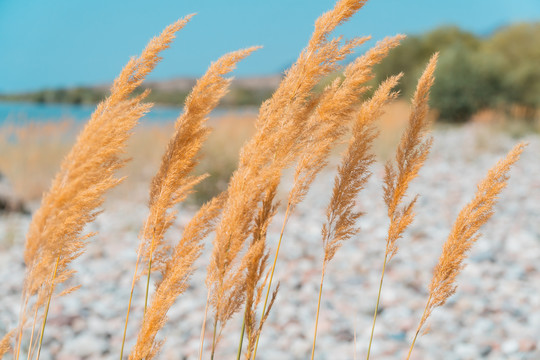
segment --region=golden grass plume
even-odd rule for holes
[[[390,223],[386,245],[385,256],[390,260],[397,250],[396,241],[400,238],[407,227],[414,219],[413,207],[416,201],[416,197],[403,207],[399,207],[409,187],[411,181],[417,176],[429,153],[433,138],[426,136],[431,124],[427,115],[429,107],[428,103],[429,91],[434,81],[434,73],[439,54],[434,54],[430,60],[424,72],[420,78],[412,102],[412,108],[407,128],[403,134],[396,153],[395,166],[389,160],[385,166],[384,191],[384,199],[387,207]]]
[[[141,117],[150,109],[151,105],[142,102],[147,95],[147,91],[133,98],[128,98],[159,61],[158,53],[167,48],[174,38],[174,34],[186,25],[191,15],[167,27],[159,36],[152,39],[139,57],[131,59],[114,82],[110,96],[99,104],[79,136],[75,144],[62,163],[61,168],[54,180],[49,191],[44,195],[41,206],[34,215],[27,236],[24,258],[27,269],[23,290],[22,307],[18,335],[20,341],[25,320],[25,313],[30,297],[40,291],[35,307],[43,305],[44,299],[51,296],[57,284],[66,280],[72,275],[73,271],[68,269],[68,265],[81,254],[89,237],[80,235],[85,225],[93,221],[98,214],[105,192],[118,184],[121,180],[114,175],[125,163],[121,156],[133,128]]]
[[[213,225],[221,210],[225,198],[224,193],[204,205],[200,209],[187,225],[181,239],[174,249],[171,257],[166,263],[162,279],[156,288],[152,301],[145,314],[143,322],[139,330],[137,341],[128,359],[153,359],[160,349],[161,343],[154,341],[157,333],[167,321],[166,314],[178,296],[187,288],[189,279],[194,269],[194,262],[200,255],[203,248],[202,240],[213,230]]]
[[[2,358],[9,350],[10,352],[11,347],[10,342],[11,344],[11,340],[15,333],[15,330],[12,330],[7,333],[4,336],[0,341],[0,358]]]
[[[385,252],[378,293],[373,317],[373,321],[367,353],[367,359],[369,360],[381,296],[382,288],[387,264],[397,252],[397,240],[402,237],[404,232],[414,219],[414,206],[417,200],[417,196],[407,204],[399,208],[411,181],[417,176],[420,169],[426,160],[431,147],[432,139],[426,135],[431,121],[427,118],[429,91],[434,81],[434,73],[438,56],[436,53],[430,60],[424,72],[418,81],[417,88],[412,101],[412,107],[407,126],[402,136],[396,152],[395,167],[389,160],[385,165],[385,174],[384,197],[390,221],[386,243]]]
[[[193,239],[182,239],[174,253],[169,257],[169,247],[164,241],[165,232],[173,223],[177,213],[172,208],[187,197],[191,193],[194,186],[206,177],[206,175],[194,176],[190,174],[198,163],[198,154],[210,131],[204,124],[208,120],[208,116],[227,92],[232,79],[223,77],[235,68],[236,64],[257,49],[257,46],[227,54],[211,64],[206,73],[199,79],[186,100],[183,114],[177,119],[174,133],[162,158],[160,168],[152,180],[150,188],[149,212],[141,239],[129,301],[121,353],[123,352],[133,293],[139,261],[142,255],[148,264],[145,303],[146,312],[151,272],[158,270],[162,272],[163,280],[167,280],[164,284],[160,283],[158,287],[164,286],[156,296],[150,316],[160,313],[164,316],[176,297],[185,289],[177,283],[181,280],[187,282],[194,262],[200,254],[202,235],[207,233],[204,228],[198,228],[200,234],[191,233]],[[152,319],[147,321],[145,316],[143,329],[137,343],[132,355],[148,351],[142,358],[156,355],[149,350],[158,346],[145,347],[141,344],[153,344],[156,332],[162,327],[163,318],[157,327]],[[211,220],[206,218],[208,213],[213,214],[212,219],[217,215],[216,210],[221,208],[221,201],[216,200],[201,209],[200,217],[207,220],[194,219],[196,224],[210,226]]]
[[[382,114],[384,105],[396,98],[398,94],[392,90],[397,84],[402,75],[400,74],[389,78],[383,82],[371,98],[363,104],[354,124],[352,138],[338,168],[338,172],[335,178],[332,196],[326,212],[327,221],[323,226],[322,230],[324,250],[324,262],[327,263],[334,257],[335,253],[342,243],[360,230],[355,226],[356,221],[363,213],[354,211],[357,195],[364,187],[370,175],[369,166],[376,160],[370,150],[377,133],[373,122]]]
[[[408,354],[407,359],[410,357],[416,340],[419,333],[434,309],[445,304],[448,298],[455,293],[457,285],[455,285],[456,278],[464,266],[463,262],[472,246],[480,237],[479,230],[493,215],[496,202],[501,191],[506,187],[510,169],[518,160],[526,145],[525,143],[519,143],[501,160],[492,168],[488,172],[485,178],[479,183],[474,198],[459,213],[453,225],[438,262],[434,269],[434,273],[429,288],[429,297]]]
[[[340,140],[346,134],[350,121],[358,110],[359,99],[368,88],[365,84],[374,77],[372,70],[373,66],[378,63],[387,55],[390,50],[398,45],[403,36],[399,35],[394,37],[387,38],[380,42],[373,48],[347,66],[344,71],[344,80],[336,79],[328,86],[320,96],[313,99],[309,106],[310,115],[307,126],[311,135],[304,145],[295,170],[293,186],[289,193],[286,211],[269,278],[263,310],[266,314],[266,308],[270,293],[274,274],[286,224],[296,205],[303,200],[317,175],[327,164],[331,150]]]
[[[244,319],[248,342],[245,358],[250,359],[254,352],[256,341],[269,314],[275,300],[279,286],[277,286],[271,301],[267,307],[262,312],[260,319],[257,319],[257,309],[262,300],[265,288],[267,284],[269,274],[266,270],[269,253],[267,250],[266,241],[267,229],[274,215],[276,214],[278,205],[274,201],[278,185],[277,180],[267,192],[258,213],[253,229],[252,240],[248,252],[244,258],[247,263],[245,316]]]
[[[354,123],[352,137],[339,165],[337,174],[334,180],[333,192],[326,213],[326,221],[322,229],[322,238],[324,253],[315,326],[311,358],[314,358],[318,324],[323,284],[327,266],[343,243],[359,231],[356,222],[363,213],[355,210],[357,194],[364,188],[371,174],[369,167],[375,161],[375,157],[371,150],[373,142],[377,135],[374,122],[383,112],[383,106],[396,97],[398,93],[391,91],[397,84],[402,75],[398,74],[383,82],[371,98],[363,104]]]
[[[405,37],[399,35],[394,37],[387,38],[380,42],[376,46],[347,66],[344,71],[344,79],[342,83],[338,78],[325,90],[318,102],[316,109],[309,118],[309,125],[311,129],[312,137],[300,157],[295,172],[293,189],[289,192],[289,205],[293,209],[295,205],[302,201],[315,177],[327,164],[331,149],[346,134],[349,122],[357,111],[360,97],[368,89],[365,84],[374,77],[372,70],[373,66],[380,62],[388,53],[392,49],[399,45],[399,41]]]
[[[281,177],[281,171],[298,157],[299,151],[308,135],[306,124],[312,106],[309,100],[311,91],[320,79],[337,68],[337,62],[341,60],[366,39],[356,39],[341,44],[340,38],[327,41],[327,36],[338,25],[349,18],[363,5],[363,1],[340,0],[332,10],[317,20],[312,38],[300,55],[297,61],[286,74],[280,85],[271,98],[262,104],[257,121],[257,130],[253,138],[242,148],[238,168],[233,175],[228,187],[228,197],[221,220],[217,228],[211,262],[208,268],[207,283],[211,295],[210,302],[215,310],[215,326],[223,327],[228,320],[239,310],[245,299],[245,268],[238,257],[249,236],[259,203],[272,183]]]
[[[147,261],[153,260],[153,269],[163,269],[162,265],[166,261],[167,247],[163,242],[165,232],[171,225],[175,217],[175,213],[170,211],[176,204],[184,200],[191,192],[194,186],[206,177],[206,175],[196,176],[189,175],[198,163],[198,154],[209,133],[210,129],[204,125],[210,113],[218,104],[220,100],[227,92],[232,79],[223,77],[234,69],[238,61],[246,57],[259,47],[253,47],[246,49],[232,52],[225,55],[211,65],[203,77],[199,79],[186,100],[183,114],[177,120],[175,133],[171,139],[163,156],[160,168],[152,181],[150,189],[149,213],[143,236],[147,240],[144,251],[144,256]]]

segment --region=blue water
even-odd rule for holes
[[[87,121],[94,110],[96,106],[92,105],[47,104],[30,103],[20,102],[0,102],[0,126],[6,123],[23,125],[32,122],[47,122],[65,120],[72,120],[76,122],[82,122]],[[142,119],[142,122],[151,122],[174,121],[183,110],[179,107],[154,106],[150,112]],[[229,109],[216,109],[211,115],[218,116],[233,111]],[[245,108],[239,112],[253,112],[256,110],[249,108]],[[238,113],[237,108],[233,112]]]

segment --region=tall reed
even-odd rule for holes
[[[402,204],[411,181],[415,178],[426,160],[432,144],[432,138],[427,136],[430,124],[428,117],[428,108],[429,91],[434,81],[434,75],[438,54],[434,54],[430,60],[424,72],[420,78],[412,102],[412,108],[407,127],[402,136],[396,152],[395,167],[389,160],[385,167],[384,190],[384,199],[387,207],[390,223],[386,240],[386,246],[377,299],[374,312],[373,321],[368,348],[367,359],[369,359],[380,300],[385,271],[387,264],[397,252],[397,240],[401,238],[404,232],[414,219],[414,208],[418,195],[406,204]]]
[[[190,276],[194,270],[194,262],[200,255],[203,248],[202,240],[213,230],[213,225],[220,213],[224,198],[224,194],[215,198],[203,206],[191,220],[186,227],[180,241],[175,247],[172,255],[166,263],[163,278],[157,286],[151,302],[146,312],[138,333],[137,341],[129,357],[131,359],[151,359],[155,357],[159,350],[162,343],[155,341],[156,334],[164,325],[167,319],[166,314],[178,296],[186,290]]]
[[[252,238],[249,250],[250,254],[244,257],[250,260],[246,266],[247,270],[246,283],[246,299],[244,320],[248,342],[247,350],[245,356],[247,360],[251,359],[255,349],[256,341],[268,316],[278,292],[279,284],[274,291],[269,304],[262,312],[260,319],[257,319],[257,309],[262,300],[265,288],[268,282],[268,278],[269,274],[266,269],[269,253],[267,250],[266,241],[267,230],[270,223],[277,210],[278,204],[274,204],[274,199],[276,194],[278,182],[276,181],[268,190],[263,201],[254,224]],[[241,340],[238,355],[240,355],[241,349]]]
[[[331,199],[326,211],[326,221],[322,229],[322,239],[324,254],[314,331],[311,358],[314,359],[320,308],[324,279],[327,267],[344,241],[348,240],[360,230],[355,223],[364,213],[355,210],[356,200],[357,195],[364,187],[371,174],[369,167],[374,162],[375,158],[371,151],[372,144],[377,135],[373,122],[382,114],[382,107],[397,96],[397,92],[391,92],[402,75],[397,75],[383,82],[371,98],[363,104],[355,120],[352,136],[347,149],[343,156],[336,175]]]
[[[409,359],[420,331],[435,308],[444,305],[448,298],[456,292],[456,278],[464,266],[463,262],[472,246],[482,236],[478,232],[483,225],[490,219],[494,212],[494,207],[501,191],[506,187],[510,169],[518,160],[526,145],[520,142],[508,153],[506,157],[498,162],[493,168],[489,170],[485,178],[479,183],[474,198],[459,213],[453,225],[438,262],[434,269],[433,277],[429,286],[429,296],[407,356]]]
[[[233,70],[237,62],[246,57],[258,48],[255,47],[227,54],[211,65],[205,75],[199,80],[186,100],[183,114],[176,121],[176,130],[163,156],[161,166],[151,183],[149,207],[150,211],[143,232],[138,258],[142,255],[148,264],[143,326],[140,330],[138,340],[130,358],[151,358],[155,353],[152,349],[157,346],[153,343],[155,336],[164,323],[164,316],[178,295],[184,290],[193,268],[193,263],[200,255],[202,248],[201,242],[211,229],[211,225],[221,208],[223,196],[216,199],[203,208],[188,227],[173,254],[169,256],[169,248],[164,241],[165,232],[173,223],[175,216],[174,206],[185,199],[195,185],[206,177],[189,175],[198,163],[197,156],[209,132],[208,128],[204,126],[209,114],[227,92],[231,80],[223,76]],[[161,271],[162,278],[158,285],[152,308],[146,313],[151,271]],[[126,319],[126,328],[129,315],[129,307]],[[131,294],[133,294],[133,280]]]
[[[175,216],[174,206],[182,201],[191,193],[194,186],[204,179],[207,175],[197,176],[190,175],[193,170],[198,163],[198,154],[210,131],[204,124],[208,120],[208,116],[227,92],[232,79],[223,77],[235,68],[236,64],[258,48],[253,47],[248,49],[236,51],[224,56],[212,64],[204,76],[200,78],[186,100],[184,111],[175,124],[176,130],[168,145],[167,149],[163,156],[160,168],[151,183],[149,204],[150,210],[143,232],[144,243],[143,258],[149,265],[149,272],[156,270],[164,271],[164,264],[167,258],[168,249],[164,241],[165,232],[173,223]]]
[[[357,110],[362,95],[368,88],[365,84],[374,77],[372,70],[373,66],[378,63],[387,55],[390,50],[398,45],[403,35],[385,39],[346,67],[343,81],[337,79],[329,86],[317,100],[316,106],[309,119],[309,128],[312,135],[310,140],[304,147],[300,156],[295,170],[293,187],[289,193],[286,211],[270,274],[263,310],[265,312],[270,292],[276,265],[286,224],[289,216],[294,210],[295,206],[303,200],[316,177],[326,166],[331,151],[347,132],[350,122]]]
[[[238,167],[229,182],[228,195],[214,241],[214,248],[207,274],[207,283],[210,293],[209,300],[214,310],[214,340],[212,346],[212,357],[221,332],[228,321],[244,305],[246,290],[246,266],[251,260],[240,256],[250,234],[258,206],[270,186],[281,178],[281,172],[297,158],[300,150],[310,135],[307,129],[307,120],[313,107],[310,101],[311,91],[321,78],[337,69],[337,63],[367,39],[356,39],[341,44],[340,39],[327,40],[329,33],[355,13],[363,5],[365,1],[340,0],[334,9],[320,17],[315,24],[315,29],[307,48],[303,50],[297,61],[286,74],[280,85],[271,98],[262,104],[256,123],[257,130],[253,138],[242,148]],[[254,253],[247,251],[248,256]]]
[[[158,37],[152,39],[139,57],[131,59],[114,82],[110,96],[99,104],[79,136],[75,144],[62,163],[60,171],[55,178],[50,189],[44,196],[41,206],[34,215],[27,236],[24,258],[27,269],[24,283],[21,310],[17,335],[18,344],[16,357],[19,357],[21,339],[26,320],[26,310],[32,295],[38,295],[34,305],[35,311],[46,303],[45,315],[56,285],[65,281],[75,272],[69,269],[69,264],[83,252],[87,241],[93,233],[82,237],[81,233],[85,225],[93,221],[99,213],[98,209],[103,202],[103,194],[123,180],[115,177],[115,172],[127,162],[121,157],[128,139],[139,118],[149,110],[152,105],[143,103],[148,91],[138,96],[129,98],[133,91],[140,86],[145,77],[155,66],[160,59],[159,53],[170,46],[176,32],[185,26],[191,15],[167,27]],[[44,316],[42,329],[44,329],[47,316]]]

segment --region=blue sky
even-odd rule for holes
[[[316,17],[333,6],[334,0],[156,0],[132,0],[128,1],[112,0],[0,0],[0,92],[14,92],[56,87],[98,84],[112,81],[130,57],[139,53],[151,37],[159,33],[166,25],[187,14],[196,12],[197,16],[181,31],[172,47],[163,54],[164,58],[149,78],[154,80],[182,76],[200,76],[212,60],[229,51],[253,45],[261,45],[265,47],[241,63],[235,75],[240,76],[272,74],[282,71],[292,63],[309,38]],[[338,29],[335,34],[349,36],[372,35],[375,40],[398,33],[417,34],[445,24],[454,24],[478,34],[486,34],[503,25],[518,21],[540,21],[540,0],[455,0],[451,1],[433,0],[371,0],[351,21]]]

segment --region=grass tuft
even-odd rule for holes
[[[320,83],[342,68],[341,63],[370,37],[330,38],[331,33],[364,6],[364,0],[339,0],[332,9],[316,19],[312,37],[271,97],[262,104],[255,118],[224,120],[213,124],[219,129],[249,125],[244,133],[212,135],[209,116],[228,91],[233,78],[226,77],[238,63],[259,47],[253,47],[228,53],[212,64],[185,99],[184,110],[173,126],[150,130],[150,138],[134,138],[130,148],[143,175],[138,181],[149,187],[148,215],[142,226],[127,310],[119,357],[123,360],[131,310],[142,309],[134,345],[129,351],[129,360],[151,359],[157,357],[164,341],[157,336],[166,323],[168,311],[189,286],[207,238],[213,235],[205,282],[208,290],[198,358],[203,359],[207,315],[212,317],[212,343],[207,346],[210,360],[219,357],[218,348],[222,334],[233,317],[242,316],[237,358],[256,359],[259,339],[279,295],[273,280],[280,248],[288,220],[298,204],[304,200],[315,179],[328,166],[331,153],[345,144],[334,182],[321,231],[323,254],[311,356],[314,360],[323,287],[329,264],[345,241],[352,241],[360,231],[358,221],[364,214],[358,207],[358,198],[371,176],[371,168],[377,159],[376,139],[403,125],[378,128],[376,122],[399,94],[394,90],[404,74],[392,75],[371,92],[369,85],[375,76],[373,70],[403,39],[402,35],[386,38],[344,67],[342,76],[336,77],[321,90]],[[144,79],[160,60],[159,54],[171,44],[176,32],[183,28],[193,15],[189,15],[169,26],[148,44],[139,57],[130,60],[113,84],[109,96],[100,103],[60,165],[60,169],[32,219],[26,240],[24,259],[26,265],[18,327],[0,340],[0,356],[12,350],[17,360],[23,352],[22,344],[28,344],[27,357],[39,359],[46,334],[47,318],[58,287],[65,286],[59,297],[79,289],[65,284],[75,273],[71,263],[79,257],[94,234],[84,234],[84,229],[101,212],[105,194],[125,179],[118,173],[126,164],[127,144],[139,120],[153,105],[146,102],[149,91],[138,92]],[[383,197],[389,221],[381,278],[367,354],[369,360],[385,271],[389,262],[397,251],[397,242],[414,219],[417,196],[408,201],[408,189],[426,160],[432,144],[428,100],[438,56],[434,54],[419,80],[408,119],[393,159],[387,162],[383,182]],[[497,198],[507,182],[510,169],[524,150],[525,144],[519,144],[489,172],[471,202],[459,213],[445,245],[429,286],[429,297],[408,353],[409,359],[419,334],[433,310],[443,305],[456,290],[455,282],[467,253],[479,237],[479,229],[491,218]],[[174,227],[179,204],[197,190],[206,201],[187,224],[178,239],[170,239],[170,229]],[[269,228],[279,208],[278,193],[282,187],[286,195],[286,210],[276,251],[270,268]],[[15,132],[18,143],[34,143],[34,128]],[[146,284],[144,299],[138,299],[133,289],[142,276]],[[293,171],[292,184],[282,183],[283,173]],[[13,137],[2,130],[0,138],[9,144]],[[204,161],[221,164],[206,174],[208,167]],[[141,158],[141,152],[150,153],[149,158]],[[9,162],[1,162],[0,167],[10,167]],[[208,188],[199,186],[212,179]],[[228,153],[233,141],[234,154]],[[67,132],[61,125],[59,135]],[[145,307],[133,306],[138,301]],[[29,341],[23,340],[29,331]]]

